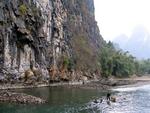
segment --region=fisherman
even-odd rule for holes
[[[109,102],[111,99],[111,94],[109,93],[107,93],[106,98]]]

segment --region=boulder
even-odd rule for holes
[[[110,99],[111,102],[116,102],[116,97],[114,96],[113,95]]]
[[[26,70],[25,73],[24,78],[26,82],[27,80],[32,78],[34,75],[33,71],[30,69]]]

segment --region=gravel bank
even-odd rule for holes
[[[33,96],[22,93],[19,93],[7,91],[0,91],[0,102],[7,102],[11,103],[26,104],[41,104],[46,103],[46,100],[44,100],[40,98]]]

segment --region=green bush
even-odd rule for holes
[[[19,10],[22,15],[25,15],[27,12],[27,8],[25,4],[23,4],[19,6]]]
[[[131,75],[136,74],[138,65],[138,61],[131,55],[126,52],[124,52],[121,50],[116,50],[112,43],[110,42],[101,50],[100,59],[102,75],[106,77],[109,77],[107,76],[113,75],[117,77],[129,77]]]
[[[70,58],[64,57],[63,64],[65,67],[68,67],[69,63],[69,59]]]
[[[75,61],[74,63],[73,58],[70,58],[66,56],[63,56],[63,67],[67,69],[69,71],[70,71],[75,68]]]

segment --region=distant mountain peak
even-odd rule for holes
[[[150,51],[150,34],[146,28],[140,25],[136,27],[135,28],[132,33],[130,37],[129,37],[124,34],[122,34],[117,37],[113,40],[114,43],[118,43],[121,49],[126,50],[124,51],[128,51],[133,55],[139,59],[143,59],[150,58],[150,54],[149,49]]]

